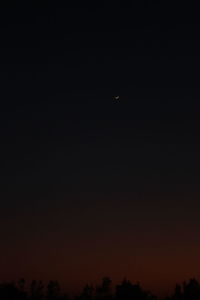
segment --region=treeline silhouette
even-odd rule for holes
[[[139,282],[134,284],[129,280],[125,279],[119,284],[112,288],[112,280],[108,277],[104,277],[100,285],[96,286],[90,285],[86,285],[78,296],[71,297],[71,299],[76,300],[154,300],[159,299],[149,291],[145,291],[141,286]],[[67,294],[62,292],[59,283],[56,281],[51,281],[45,286],[42,281],[38,281],[34,280],[27,286],[25,279],[21,279],[17,282],[4,282],[0,283],[0,300],[70,300],[70,298]],[[174,291],[171,296],[166,297],[165,300],[200,300],[200,286],[199,282],[195,279],[190,279],[190,280],[181,284],[182,285],[177,284]]]

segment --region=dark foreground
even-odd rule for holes
[[[33,280],[30,284],[27,284],[25,280],[21,279],[17,282],[4,282],[0,283],[0,300],[70,300],[131,300],[151,300],[160,299],[155,295],[150,292],[143,289],[139,283],[133,284],[129,280],[125,279],[118,285],[113,288],[111,278],[105,277],[99,286],[86,285],[83,290],[78,296],[70,297],[65,293],[63,293],[58,282],[56,281],[51,281],[45,286],[41,281],[37,281]],[[190,279],[189,281],[185,282],[181,285],[177,284],[175,289],[171,296],[166,297],[165,300],[200,300],[200,286],[199,282],[195,279]]]

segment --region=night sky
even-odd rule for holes
[[[22,2],[15,4],[7,4],[0,9],[1,28],[0,43],[0,200],[0,280],[10,280],[22,277],[29,279],[58,279],[67,289],[78,289],[88,282],[95,282],[108,275],[116,282],[126,277],[133,281],[140,281],[145,287],[157,292],[169,290],[175,283],[193,277],[200,279],[199,243],[200,223],[200,193],[199,189],[200,151],[200,106],[199,102],[200,94],[200,27],[198,23],[197,8],[174,7],[167,3],[161,5],[159,1],[142,1],[138,4],[112,2],[108,5],[102,1],[80,6],[76,4],[69,6],[58,1],[42,1],[38,4]],[[118,94],[121,100],[114,100]]]

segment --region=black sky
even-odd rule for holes
[[[126,2],[107,5],[101,2],[97,5],[68,6],[44,1],[39,4],[27,3],[3,6],[1,10],[1,45],[0,49],[1,103],[0,113],[1,163],[0,169],[1,185],[1,231],[5,239],[2,255],[7,258],[8,263],[6,277],[18,276],[15,269],[14,257],[20,258],[20,250],[27,255],[30,261],[34,261],[33,253],[39,243],[42,249],[38,256],[38,266],[22,269],[27,275],[36,274],[45,260],[44,255],[51,243],[56,243],[56,254],[66,250],[66,259],[61,255],[60,260],[66,262],[70,255],[77,264],[70,263],[71,269],[77,271],[77,282],[85,279],[79,268],[83,262],[79,253],[69,254],[79,247],[92,244],[100,236],[102,240],[96,250],[89,248],[92,262],[100,246],[105,260],[103,266],[111,266],[111,272],[117,276],[123,276],[112,263],[112,255],[121,236],[124,247],[117,250],[117,260],[126,252],[130,253],[136,246],[137,260],[151,266],[152,260],[159,271],[159,263],[151,252],[153,243],[164,261],[175,261],[180,253],[185,260],[200,247],[195,237],[200,225],[198,220],[199,202],[199,109],[199,52],[200,48],[198,19],[195,8],[148,2],[141,1],[138,5]],[[175,271],[174,280],[181,278],[186,274],[199,275],[193,257],[190,269]],[[138,275],[148,283],[159,278],[158,274],[145,276],[145,267],[139,267]],[[97,263],[94,275],[110,271],[108,267],[103,268]],[[56,271],[56,276],[63,278],[63,273],[54,267],[46,273]],[[177,251],[168,252],[165,246],[172,243]],[[19,249],[6,255],[7,249],[11,247]],[[149,249],[149,260],[146,261],[144,249]],[[85,277],[92,280],[92,270]],[[120,95],[120,102],[114,100],[115,95]],[[107,241],[114,235],[113,245]],[[128,269],[127,274],[138,276],[133,272]],[[189,242],[191,249],[186,251]],[[170,278],[168,269],[166,277]]]

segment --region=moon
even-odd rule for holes
[[[118,96],[113,97],[116,99],[114,100],[119,100],[121,98]]]

